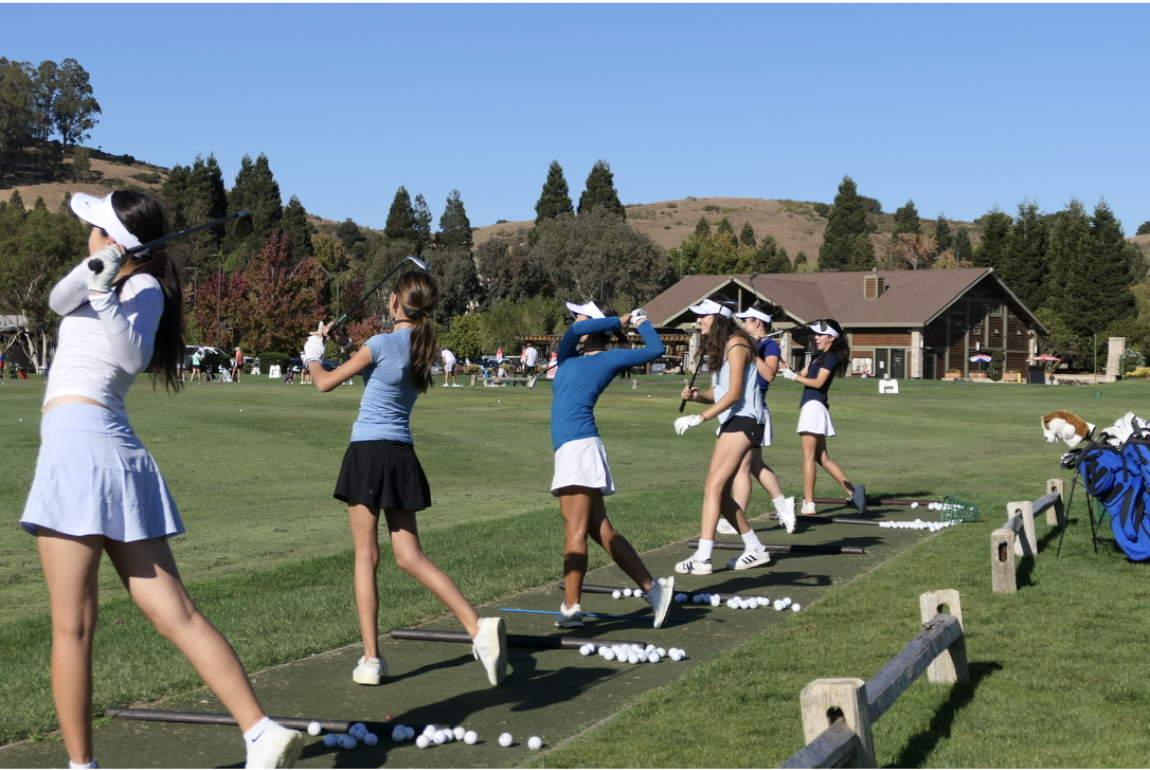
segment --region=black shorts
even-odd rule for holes
[[[764,425],[751,417],[745,416],[734,416],[721,426],[719,433],[744,433],[753,447],[762,447],[764,438]]]
[[[431,506],[431,497],[428,481],[411,444],[387,440],[351,442],[346,450],[333,496],[337,499],[349,504],[361,504],[381,510],[388,509],[419,511]]]

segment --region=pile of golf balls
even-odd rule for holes
[[[644,646],[637,644],[626,645],[622,644],[596,646],[590,642],[581,646],[579,650],[582,655],[587,656],[598,653],[604,660],[631,663],[656,663],[667,657],[675,661],[680,661],[686,658],[685,650],[674,648],[667,649],[650,644]]]
[[[883,521],[878,523],[881,528],[912,529],[919,530],[925,529],[936,532],[959,523],[957,520],[933,522],[922,521],[920,518],[913,521]]]
[[[324,737],[325,747],[349,750],[357,748],[360,743],[369,747],[377,745],[379,736],[372,732],[362,723],[353,724],[347,734],[329,733]],[[314,736],[318,735],[322,728],[318,722],[311,722],[308,726],[308,733]]]
[[[777,610],[789,608],[796,612],[800,610],[800,605],[793,603],[790,597],[772,603],[769,597],[761,595],[743,597],[739,596],[732,596],[725,601],[726,606],[732,609],[751,609],[772,606]],[[721,594],[701,593],[690,594],[678,593],[674,596],[674,600],[679,603],[684,603],[689,600],[694,603],[709,604],[714,607],[718,607],[724,604]]]
[[[427,748],[433,745],[441,745],[455,741],[461,741],[469,745],[473,745],[479,740],[476,732],[460,726],[453,728],[446,725],[427,725],[417,737],[414,727],[398,724],[392,731],[392,739],[396,743],[414,739],[417,748]]]
[[[612,597],[617,600],[626,597],[642,598],[643,594],[642,589],[622,588],[624,589],[617,589],[612,592]]]

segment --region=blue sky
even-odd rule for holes
[[[1011,215],[1027,200],[1052,213],[1079,199],[1090,211],[1104,198],[1130,235],[1150,217],[1147,79],[1150,74],[1150,6],[1139,4],[730,4],[348,4],[29,4],[3,5],[0,56],[33,63],[74,57],[88,72],[103,113],[87,144],[170,168],[214,153],[229,184],[244,155],[266,155],[286,202],[294,194],[313,215],[382,229],[398,186],[425,197],[437,224],[450,191],[458,188],[473,227],[532,218],[551,160],[560,162],[576,203],[594,162],[607,161],[624,204],[719,196],[832,202],[844,175],[890,213],[912,199],[922,217],[970,221],[997,207]]]

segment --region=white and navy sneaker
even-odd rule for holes
[[[693,556],[675,565],[675,571],[679,573],[685,574],[708,575],[712,574],[712,564],[710,560],[700,561],[696,561]]]
[[[765,550],[760,551],[745,551],[738,558],[729,561],[727,565],[729,569],[738,570],[744,570],[756,567],[769,565],[770,561],[770,554]]]

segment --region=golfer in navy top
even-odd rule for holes
[[[558,366],[553,385],[551,431],[556,463],[550,492],[558,498],[565,527],[564,583],[565,599],[555,626],[562,628],[584,627],[580,600],[587,567],[587,539],[589,535],[642,590],[654,613],[654,628],[662,627],[673,595],[674,578],[654,579],[630,543],[613,527],[607,515],[604,497],[615,492],[606,453],[595,423],[593,410],[600,394],[617,375],[659,357],[666,349],[643,311],[636,310],[621,317],[606,303],[590,302],[583,305],[566,304],[576,319],[561,341],[557,357]],[[608,332],[624,338],[621,331],[631,320],[646,342],[646,348],[607,350]]]

